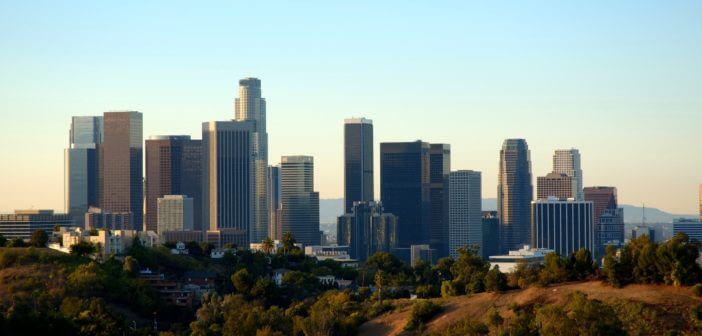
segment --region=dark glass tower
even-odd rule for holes
[[[431,247],[437,251],[439,257],[444,257],[449,255],[449,213],[448,209],[449,203],[449,186],[450,164],[450,145],[446,144],[430,144],[430,200],[431,204],[430,243]]]
[[[203,123],[202,135],[203,173],[202,211],[203,215],[203,228],[212,231],[220,231],[227,241],[243,247],[250,246],[249,232],[254,216],[254,148],[254,141],[255,123],[248,121],[243,122],[229,121],[213,121]]]
[[[319,233],[319,193],[314,191],[314,167],[313,156],[283,156],[281,160],[280,171],[281,208],[280,209],[281,235],[290,232],[298,242],[306,246],[313,245],[320,245],[321,237]]]
[[[143,113],[132,111],[104,113],[104,143],[100,146],[99,157],[101,170],[100,179],[100,206],[104,211],[113,212],[132,212],[134,221],[131,228],[138,230],[143,230]]]
[[[145,142],[146,160],[145,200],[146,204],[145,225],[146,230],[157,231],[157,199],[166,195],[183,195],[193,199],[193,212],[194,230],[202,230],[202,202],[201,198],[202,188],[202,145],[201,140],[193,140],[188,136],[153,136]]]
[[[358,119],[349,119],[345,120],[344,134],[344,169],[345,177],[344,182],[345,213],[351,213],[354,202],[359,202],[372,201],[374,192],[373,132],[373,128],[372,121],[364,118]]]
[[[99,206],[99,173],[98,146],[102,143],[103,135],[103,116],[78,116],[72,118],[69,140],[69,146],[65,151],[65,210],[74,220],[77,226],[83,228],[85,214],[91,206]]]
[[[530,228],[531,210],[531,203],[533,196],[533,189],[531,175],[530,153],[526,141],[522,139],[506,139],[503,144],[500,154],[497,197],[498,213],[500,220],[500,252],[504,253],[521,248],[525,244],[529,244],[531,240]]]
[[[429,242],[430,234],[431,207],[430,194],[430,144],[420,141],[415,142],[393,143],[381,143],[381,200],[385,210],[397,216],[398,224],[398,246],[406,248],[415,244],[425,244]]]

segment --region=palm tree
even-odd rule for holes
[[[262,242],[262,250],[267,254],[271,254],[274,248],[274,244],[273,240],[269,237],[266,237]]]
[[[284,254],[286,254],[292,251],[295,247],[296,240],[295,239],[291,232],[287,232],[283,234],[282,239],[282,246]]]

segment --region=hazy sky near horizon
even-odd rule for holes
[[[105,111],[129,109],[144,112],[144,135],[189,134],[200,139],[202,121],[232,119],[238,79],[249,76],[261,77],[267,105],[271,164],[279,162],[280,155],[306,154],[315,156],[316,188],[323,198],[342,197],[343,118],[364,116],[374,121],[377,168],[379,142],[421,140],[452,145],[452,169],[471,169],[483,172],[483,197],[495,197],[500,146],[504,138],[526,138],[531,149],[533,178],[550,172],[553,149],[575,147],[581,151],[585,185],[617,185],[621,202],[638,205],[642,203],[676,213],[697,213],[699,184],[702,180],[702,156],[699,149],[702,115],[702,2],[698,1],[383,1],[231,1],[195,3],[182,1],[0,1],[0,211],[22,208],[63,208],[63,150],[67,145],[71,115],[98,115]]]

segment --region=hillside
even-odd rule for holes
[[[465,320],[475,320],[482,321],[493,308],[504,317],[506,326],[514,315],[509,308],[514,302],[518,305],[550,304],[565,305],[573,293],[582,292],[590,299],[597,299],[615,307],[630,307],[641,304],[655,313],[656,318],[652,319],[653,329],[646,334],[662,334],[666,331],[674,329],[682,331],[690,330],[688,318],[690,309],[702,300],[694,296],[689,288],[653,285],[631,285],[621,289],[616,289],[600,282],[583,282],[566,284],[544,288],[534,287],[524,290],[514,290],[501,294],[489,293],[435,300],[443,306],[443,311],[426,325],[425,335],[439,333],[455,323]],[[397,301],[395,310],[363,324],[358,335],[403,335],[403,329],[410,315],[411,305],[410,300]],[[633,324],[642,322],[643,316],[637,314],[637,321],[628,321]],[[626,328],[628,324],[626,320],[622,319]]]

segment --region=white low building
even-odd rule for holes
[[[125,253],[128,248],[132,246],[134,239],[139,239],[142,245],[148,247],[153,247],[158,245],[158,237],[153,231],[119,230],[87,230],[73,227],[71,228],[61,228],[60,232],[62,240],[61,245],[49,246],[61,252],[70,252],[70,247],[81,242],[88,242],[94,245],[97,249],[97,254],[104,258],[113,255],[121,255]]]
[[[546,255],[555,251],[548,249],[533,248],[529,245],[525,245],[522,249],[514,251],[509,251],[509,255],[504,255],[490,256],[489,259],[491,270],[494,266],[498,266],[501,272],[506,273],[512,273],[517,267],[521,263],[528,265],[539,265],[543,264]]]

